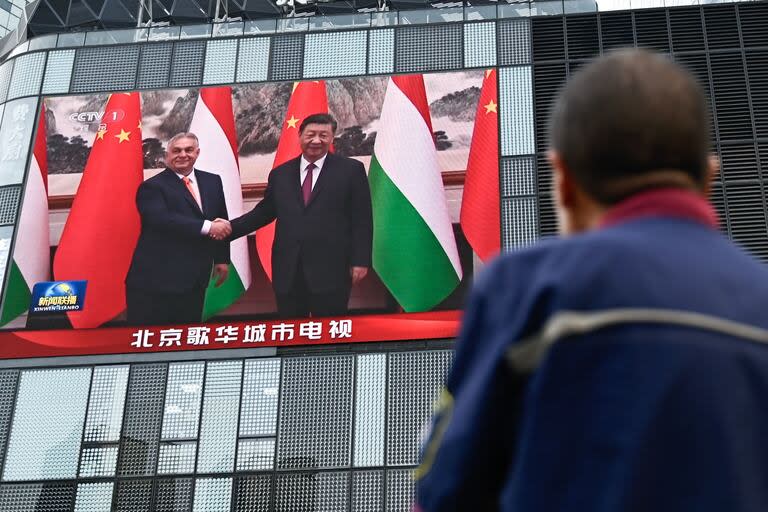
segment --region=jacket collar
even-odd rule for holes
[[[654,217],[669,217],[686,219],[701,223],[713,229],[717,229],[719,225],[718,215],[710,202],[699,194],[690,190],[679,188],[661,188],[641,192],[633,195],[608,209],[600,223],[600,227],[607,227],[641,218]]]

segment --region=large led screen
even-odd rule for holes
[[[481,70],[434,74],[389,76],[54,97],[44,99],[25,186],[25,193],[2,310],[3,329],[65,331],[113,327],[132,334],[127,349],[182,348],[187,345],[256,341],[327,342],[356,340],[349,334],[356,324],[367,333],[358,340],[435,337],[413,325],[442,325],[432,335],[444,335],[454,330],[468,281],[481,263],[499,250],[498,113],[495,70]],[[201,343],[189,329],[202,329],[210,334]],[[291,332],[274,335],[278,325],[291,326]]]

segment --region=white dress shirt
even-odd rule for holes
[[[327,152],[325,155],[316,161],[314,163],[316,167],[313,171],[312,180],[312,189],[313,191],[317,181],[320,173],[322,169],[327,156]],[[300,178],[299,185],[302,186],[307,174],[307,168],[310,163],[302,154],[300,161]]]
[[[202,212],[202,199],[196,177],[194,168],[186,177],[189,178],[190,184],[195,193],[197,200],[198,206],[200,206]],[[209,232],[212,223],[208,220],[204,220],[203,225],[200,232],[202,236],[207,236]],[[174,171],[177,176],[181,181],[186,175]]]

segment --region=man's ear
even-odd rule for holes
[[[717,154],[713,153],[710,153],[708,158],[706,176],[703,188],[703,194],[707,197],[709,197],[711,189],[712,183],[719,178],[720,166],[720,160]]]
[[[553,200],[556,205],[569,209],[574,206],[576,199],[576,192],[575,183],[562,158],[558,152],[554,150],[550,150],[547,156],[550,164],[553,170]]]

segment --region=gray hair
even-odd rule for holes
[[[169,148],[176,142],[181,139],[185,138],[189,138],[195,140],[195,145],[199,147],[199,139],[194,133],[190,132],[180,132],[175,135],[168,141],[167,148]]]

